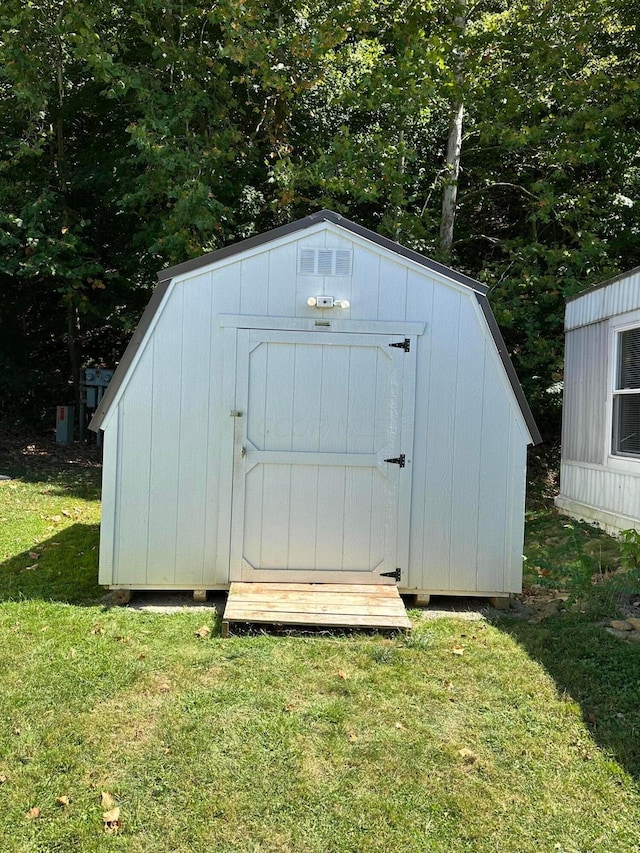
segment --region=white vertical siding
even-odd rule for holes
[[[503,585],[496,588],[511,592],[521,592],[524,530],[526,478],[519,473],[526,471],[527,459],[527,438],[522,427],[516,420],[512,420],[510,426],[510,438],[507,477],[508,488],[507,495],[507,516],[505,524],[505,551],[503,564],[504,570]],[[479,589],[485,589],[480,584]]]
[[[116,584],[195,587],[223,582],[216,577],[215,548],[217,537],[218,507],[217,465],[220,454],[220,411],[222,374],[221,347],[217,346],[221,332],[213,312],[211,275],[194,286],[176,287],[128,383],[120,405],[120,417],[113,424],[114,437],[117,429],[120,435],[115,534],[116,548],[109,582]],[[221,301],[233,309],[233,297],[223,292]],[[105,447],[111,446],[110,428],[105,435]],[[103,562],[107,573],[107,554]]]
[[[156,328],[152,342],[153,350],[153,394],[151,411],[152,429],[151,455],[153,462],[150,473],[149,540],[152,550],[147,567],[147,583],[170,584],[175,583],[175,574],[178,508],[178,488],[180,464],[180,428],[184,384],[182,374],[183,340],[183,318],[184,288],[177,288]]]
[[[250,315],[268,315],[269,289],[269,253],[264,253],[239,260],[241,284],[240,289],[240,313]]]
[[[275,248],[268,253],[267,270],[267,282],[268,292],[267,311],[270,316],[296,316],[296,289],[291,285],[295,280],[297,272],[297,259],[294,245],[289,244]]]
[[[380,261],[378,291],[377,319],[392,320],[406,320],[406,296],[408,271],[406,265],[382,257]]]
[[[118,440],[118,414],[117,409],[110,430],[104,435],[103,450],[103,465],[102,488],[100,542],[99,563],[99,583],[107,585],[113,582],[114,549],[114,540],[117,505]]]
[[[469,308],[468,299],[464,298],[460,306],[457,338],[459,349],[458,366],[455,389],[455,418],[453,435],[452,482],[451,510],[452,518],[450,552],[451,580],[461,589],[477,588],[477,556],[478,552],[477,527],[473,522],[479,511],[479,480],[480,476],[482,427],[481,417],[484,382],[485,338],[474,314]]]
[[[235,381],[225,364],[225,352],[234,352],[235,328],[221,327],[219,314],[426,322],[425,334],[417,338],[414,448],[404,448],[412,469],[409,565],[403,568],[402,587],[436,591],[501,592],[519,588],[526,436],[522,419],[474,294],[457,284],[445,282],[358,239],[350,240],[327,227],[178,279],[123,389],[105,439],[105,516],[101,554],[101,582],[137,586],[213,587],[229,582],[230,500],[234,417]],[[349,277],[298,276],[297,263],[299,246],[353,248],[353,272]],[[306,305],[308,296],[323,293],[351,301],[351,308],[321,312]],[[318,505],[329,514],[336,484],[326,481],[327,472],[318,475]],[[295,495],[301,484],[287,478],[280,483],[263,483],[260,488],[292,496],[291,513],[296,511]],[[336,387],[335,407],[346,406],[344,422],[348,428],[352,405],[358,407],[359,388],[350,389],[347,402]],[[278,514],[286,502],[266,501],[272,525],[287,528],[291,520]],[[352,528],[361,527],[357,506],[354,501]],[[353,542],[344,545],[347,563]],[[259,549],[265,544],[257,540],[250,546]],[[296,562],[294,541],[289,558]]]
[[[114,561],[114,582],[118,582],[120,566],[126,564],[126,583],[147,583],[147,549],[149,530],[149,499],[152,458],[151,450],[153,391],[152,375],[153,367],[151,350],[148,349],[138,363],[127,387],[127,392],[119,404],[117,425],[119,453]]]
[[[519,588],[521,574],[527,437],[513,399],[506,393],[502,367],[474,303],[475,297],[435,284],[421,295],[430,299],[427,330],[418,340],[415,447],[414,456],[409,587],[439,591],[514,591]],[[409,288],[409,306],[421,301]],[[416,281],[417,294],[425,283]]]
[[[481,421],[481,456],[483,461],[480,472],[477,525],[478,549],[477,567],[479,588],[490,591],[501,588],[505,571],[504,567],[505,555],[509,549],[509,531],[507,526],[510,482],[511,478],[520,475],[511,470],[511,463],[509,435],[510,409],[509,402],[503,393],[499,383],[495,381],[495,365],[488,352],[485,356]]]
[[[605,444],[607,389],[609,365],[608,342],[608,326],[605,321],[568,331],[566,335],[563,404],[562,447],[563,458],[577,461],[603,464]]]
[[[423,452],[426,460],[424,484],[413,484],[413,493],[418,487],[424,490],[424,517],[414,519],[412,526],[412,540],[422,538],[422,556],[417,568],[417,588],[451,589],[450,566],[450,555],[452,520],[452,472],[456,402],[455,390],[458,376],[458,316],[462,297],[457,291],[438,288],[434,296],[433,310],[428,329],[418,343],[418,374],[422,371],[423,348],[430,347],[429,366],[430,374],[429,404],[425,407],[426,419],[420,417],[423,410],[422,400],[416,399],[416,436],[421,436],[425,445],[414,448],[414,457]],[[412,565],[411,577],[413,584],[414,573]]]
[[[176,530],[174,582],[179,578],[190,586],[198,586],[204,584],[204,542],[206,518],[207,470],[204,460],[208,458],[209,422],[209,400],[211,365],[212,289],[206,286],[200,290],[193,287],[183,288],[183,304],[180,409],[177,426],[179,440],[178,455],[177,521]]]
[[[365,320],[378,317],[378,282],[380,278],[380,267],[381,259],[379,253],[363,250],[355,252],[353,267],[350,316],[356,320]]]

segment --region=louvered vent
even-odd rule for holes
[[[299,253],[298,264],[298,272],[302,275],[335,276],[350,276],[352,271],[352,250],[344,249],[302,248]]]
[[[316,271],[316,250],[312,249],[301,249],[299,255],[299,273],[305,275],[314,275]]]

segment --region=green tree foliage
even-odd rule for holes
[[[119,195],[114,175],[119,150],[127,143],[124,128],[104,92],[103,67],[110,58],[100,51],[100,34],[110,35],[112,7],[51,0],[25,3],[8,0],[1,9],[0,76],[0,280],[3,296],[0,306],[0,392],[7,405],[32,416],[38,414],[42,404],[50,401],[47,389],[62,394],[71,373],[77,385],[83,339],[94,339],[93,358],[112,357],[109,330],[99,342],[96,330],[106,322],[117,300],[127,299],[123,278],[117,274],[125,235],[131,224],[117,200]]]
[[[456,22],[461,6],[439,0],[292,0],[225,0],[206,6],[185,0],[171,5],[155,0],[4,0],[0,12],[0,393],[22,411],[30,398],[32,415],[52,399],[42,389],[52,385],[58,402],[63,388],[84,363],[115,359],[146,298],[156,270],[327,205],[485,281],[534,411],[549,435],[557,433],[559,396],[551,391],[561,376],[564,297],[638,262],[637,31],[633,5],[623,0],[467,0],[464,33]],[[453,245],[447,258],[438,253],[442,192],[450,177],[445,155],[451,111],[460,102],[465,108]]]
[[[639,262],[634,237],[638,229],[637,194],[637,52],[634,57],[635,26],[625,19],[627,5],[580,2],[510,4],[503,13],[490,17],[491,41],[484,46],[489,71],[472,97],[474,115],[464,155],[464,174],[458,209],[458,259],[492,287],[490,296],[530,400],[547,434],[558,435],[560,398],[553,385],[562,378],[564,298]]]

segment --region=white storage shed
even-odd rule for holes
[[[236,581],[395,584],[404,593],[498,596],[520,591],[527,445],[540,439],[481,284],[327,210],[322,212],[159,273],[159,284],[90,426],[104,431],[103,507],[100,552],[100,582],[116,589],[225,589]]]
[[[568,301],[565,318],[566,333],[560,493],[555,502],[561,511],[573,517],[595,523],[612,533],[631,528],[640,528],[640,267],[594,287]]]

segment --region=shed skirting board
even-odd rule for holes
[[[596,524],[610,534],[615,535],[624,530],[640,527],[640,519],[636,519],[600,508],[588,505],[559,494],[555,499],[554,503],[560,512],[577,520],[585,521]]]
[[[514,594],[504,590],[486,591],[469,590],[425,589],[408,588],[400,586],[398,590],[401,595],[456,597],[483,598],[497,598],[504,597]],[[180,591],[184,592],[197,591],[227,592],[231,586],[230,582],[203,586],[199,585],[189,586],[182,584],[153,584],[153,591]],[[108,584],[109,590],[149,590],[150,586],[146,584]]]
[[[186,583],[176,584],[155,584],[151,585],[144,583],[134,583],[128,584],[124,583],[118,584],[106,584],[110,590],[141,590],[168,591],[182,591],[186,592],[195,591],[227,591],[231,583],[210,584],[205,585],[195,584],[190,586]]]

